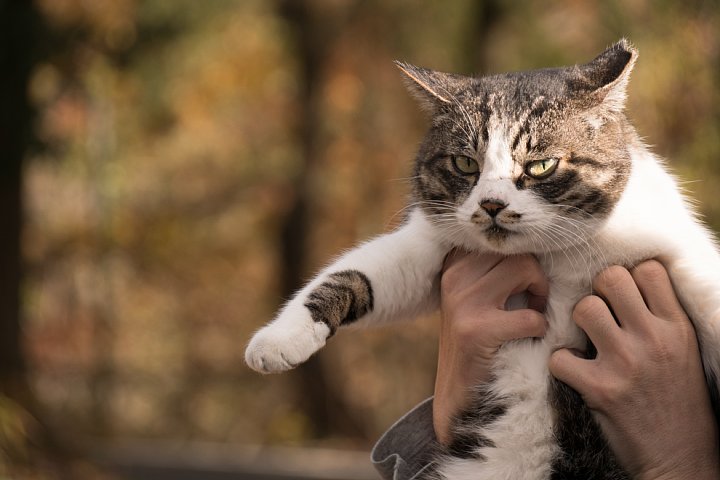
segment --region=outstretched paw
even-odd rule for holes
[[[287,322],[275,322],[264,327],[255,334],[248,345],[245,354],[246,363],[254,370],[264,374],[271,373],[276,373],[289,370],[308,359],[311,355],[324,346],[330,330],[324,323],[307,320],[291,324]]]

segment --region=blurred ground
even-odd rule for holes
[[[124,476],[129,480],[160,480],[164,479],[185,480],[279,480],[287,479],[308,480],[369,480],[379,478],[371,465],[366,452],[344,450],[271,447],[241,447],[216,443],[196,443],[185,445],[163,442],[134,443],[130,444],[112,444],[95,453],[99,464]]]

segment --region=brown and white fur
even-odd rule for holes
[[[272,322],[257,332],[247,347],[246,362],[263,374],[291,369],[321,348],[336,329],[355,321],[370,324],[412,317],[438,308],[438,278],[445,255],[453,248],[507,254],[532,253],[538,258],[551,284],[546,313],[549,327],[543,340],[512,341],[499,350],[494,368],[494,381],[479,392],[478,405],[497,404],[494,415],[466,415],[457,430],[464,443],[437,457],[433,476],[453,479],[624,478],[594,425],[575,425],[581,417],[592,424],[592,418],[569,389],[552,380],[547,366],[550,353],[561,347],[587,348],[587,339],[571,320],[571,311],[579,299],[591,292],[591,278],[608,265],[631,266],[647,258],[658,258],[668,270],[674,286],[697,331],[706,373],[713,390],[720,370],[720,257],[713,237],[700,222],[661,161],[646,149],[623,113],[626,85],[638,52],[624,39],[585,65],[474,78],[441,73],[399,63],[411,90],[430,112],[433,122],[417,156],[413,206],[403,226],[349,251],[321,272],[288,302]],[[546,178],[530,176],[529,164],[550,158],[556,166]],[[575,427],[599,438],[573,445],[566,434]]]

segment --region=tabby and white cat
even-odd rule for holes
[[[435,476],[453,479],[627,478],[617,465],[591,415],[575,393],[551,377],[547,365],[550,354],[559,347],[587,348],[587,339],[570,318],[577,300],[591,292],[591,278],[609,264],[631,266],[647,258],[658,258],[666,267],[681,300],[696,327],[707,377],[714,395],[720,366],[720,257],[711,234],[700,224],[674,180],[651,152],[645,147],[623,112],[628,80],[638,52],[623,39],[585,65],[472,78],[398,64],[407,77],[410,89],[432,115],[432,124],[420,148],[415,165],[412,208],[403,226],[349,251],[316,276],[281,311],[272,322],[257,332],[247,347],[246,362],[263,374],[291,369],[317,351],[338,328],[357,322],[369,324],[416,316],[438,308],[438,277],[446,254],[453,248],[510,255],[530,252],[538,258],[551,284],[545,315],[550,325],[543,340],[519,340],[504,345],[496,356],[495,380],[482,388],[475,411],[468,413],[456,436],[461,441],[436,460]]]

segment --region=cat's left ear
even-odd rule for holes
[[[396,61],[395,64],[404,73],[407,88],[413,96],[417,98],[423,108],[433,114],[438,112],[444,105],[448,105],[452,103],[454,89],[458,76],[411,65],[407,63]]]
[[[609,112],[621,112],[625,105],[627,87],[631,73],[638,55],[637,49],[625,39],[621,40],[603,52],[590,62],[574,68],[575,78],[573,82],[576,87],[588,94],[592,104],[600,105]]]

